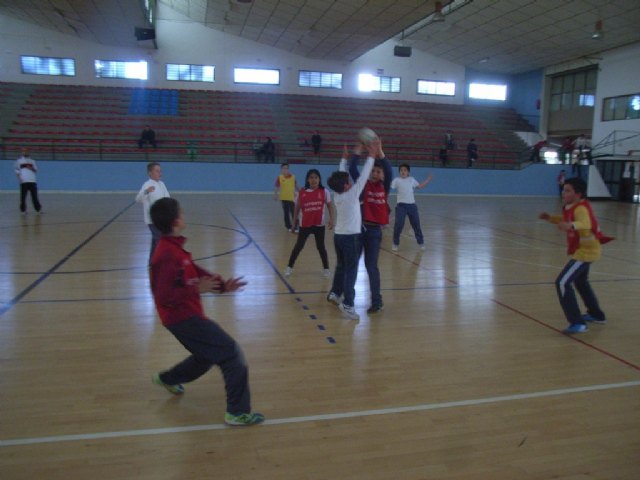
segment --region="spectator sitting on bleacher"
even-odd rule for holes
[[[155,131],[147,124],[141,134],[140,138],[138,142],[139,148],[143,148],[147,144],[152,145],[155,149],[157,146]]]
[[[263,143],[263,144],[257,153],[259,162],[261,155],[264,159],[264,163],[274,163],[275,159],[275,145],[270,137],[266,137],[267,141]]]

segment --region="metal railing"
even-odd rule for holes
[[[199,141],[159,140],[156,148],[148,146],[139,149],[136,142],[123,142],[121,138],[105,138],[92,140],[84,138],[67,138],[63,140],[45,140],[31,136],[13,136],[1,138],[0,159],[9,160],[17,158],[23,148],[29,148],[33,157],[40,161],[54,160],[75,161],[149,161],[243,163],[265,163],[271,160],[259,151],[261,145],[244,141],[204,140]],[[448,158],[445,165],[439,158],[439,149],[429,147],[421,148],[403,145],[388,144],[383,146],[386,155],[395,167],[403,162],[418,167],[443,167],[464,168],[468,165],[466,151],[461,149],[448,151]],[[273,159],[273,163],[335,164],[342,157],[343,144],[323,143],[320,153],[314,155],[311,146],[305,144],[280,142],[276,144],[276,151]],[[507,154],[500,152],[480,151],[480,159],[474,163],[473,168],[492,169],[521,169],[527,162],[521,153]]]

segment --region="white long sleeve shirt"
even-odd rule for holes
[[[136,197],[136,201],[143,203],[143,210],[144,220],[147,225],[153,224],[149,212],[152,204],[161,198],[170,197],[170,195],[165,185],[162,181],[156,181],[149,178],[142,186]],[[152,186],[155,188],[152,192],[147,193],[147,190]]]
[[[359,178],[346,192],[340,193],[336,192],[333,196],[333,201],[336,211],[336,224],[333,233],[342,235],[357,234],[361,233],[362,227],[362,219],[360,202],[359,198],[371,173],[374,163],[374,157],[368,157],[364,165]],[[339,171],[346,171],[347,161],[344,157],[341,161]]]
[[[29,157],[22,156],[17,159],[14,165],[15,172],[19,177],[21,183],[36,183],[36,176],[37,166],[36,161]],[[28,169],[27,165],[32,166]]]

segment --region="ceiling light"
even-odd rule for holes
[[[591,38],[595,40],[600,40],[604,38],[603,23],[602,19],[595,22],[595,28],[593,33],[592,34]]]
[[[434,22],[443,22],[445,21],[445,17],[442,11],[443,5],[442,7],[442,2],[438,1],[435,4],[435,11],[433,14],[431,21]]]

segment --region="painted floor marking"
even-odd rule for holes
[[[265,421],[264,426],[280,425],[365,417],[379,415],[386,415],[451,408],[474,406],[496,403],[576,394],[589,392],[638,387],[640,386],[640,381],[631,381],[627,382],[593,385],[536,392],[488,397],[483,398],[400,407],[307,416],[275,419]],[[82,441],[179,433],[218,430],[236,427],[228,427],[223,424],[209,424],[178,427],[159,428],[67,435],[0,440],[0,448],[5,447],[74,441]],[[252,428],[265,428],[258,426]]]

